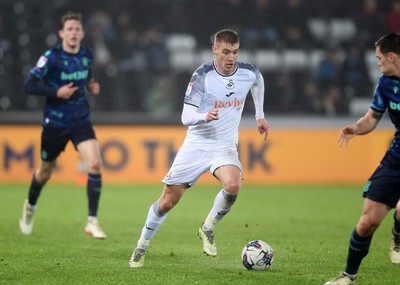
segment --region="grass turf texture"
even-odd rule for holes
[[[161,192],[161,185],[145,186],[138,185],[120,186],[104,185],[99,214],[100,223],[109,237],[105,240],[96,240],[84,234],[87,210],[87,201],[84,187],[72,185],[62,185],[49,183],[42,192],[35,218],[34,232],[29,236],[25,236],[19,231],[18,221],[21,214],[23,201],[27,194],[27,185],[17,184],[0,184],[0,284],[272,284],[276,285],[307,284],[322,284],[339,273],[344,268],[350,234],[358,219],[362,208],[361,185],[319,186],[279,186],[269,185],[259,186],[244,184],[234,208],[217,227],[215,231],[219,254],[216,258],[205,256],[202,251],[202,244],[196,235],[198,228],[207,214],[219,189],[218,185],[197,185],[187,191],[180,202],[171,213],[152,241],[146,257],[145,267],[138,269],[128,268],[128,261],[141,231],[150,204],[158,198]],[[388,255],[392,217],[392,210],[375,234],[369,255],[364,260],[359,272],[358,284],[396,284],[400,271],[400,266],[391,264]],[[270,243],[275,252],[275,262],[269,271],[247,271],[241,264],[241,252],[246,243],[253,239],[261,239]]]

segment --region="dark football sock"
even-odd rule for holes
[[[43,185],[39,184],[36,180],[35,177],[35,173],[32,178],[28,196],[28,200],[29,204],[33,206],[36,205],[38,199],[40,195]]]
[[[89,216],[97,216],[97,214],[99,203],[102,187],[102,181],[101,174],[93,174],[89,173],[88,175],[87,190],[88,201],[89,211]]]
[[[369,249],[372,239],[372,235],[368,237],[361,237],[357,234],[356,230],[353,230],[351,237],[350,242],[348,253],[347,263],[346,267],[345,272],[350,275],[356,275],[363,258],[368,254]]]
[[[397,218],[397,211],[394,211],[394,226],[393,226],[396,233],[399,234],[400,234],[400,223]]]

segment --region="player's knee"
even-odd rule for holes
[[[88,166],[88,172],[91,173],[96,174],[100,174],[101,172],[102,167],[102,163],[100,158],[95,158],[97,159],[93,159],[88,163],[87,168]]]
[[[224,187],[225,191],[233,195],[237,195],[239,193],[240,187],[240,182],[233,181],[229,181],[231,182],[225,183],[223,187]]]
[[[39,184],[44,184],[51,178],[53,171],[53,169],[49,167],[47,168],[40,168],[36,173],[35,178]]]
[[[372,235],[379,226],[379,223],[372,220],[361,220],[358,224],[356,229],[359,236],[366,237]]]

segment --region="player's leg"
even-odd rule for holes
[[[203,242],[203,249],[205,254],[212,256],[217,256],[217,247],[215,241],[214,229],[215,227],[231,209],[236,200],[237,196],[239,192],[242,178],[242,173],[240,169],[233,165],[226,165],[218,168],[214,173],[214,174],[221,183],[223,187],[216,197],[213,205],[209,213],[204,222],[198,231],[198,235]]]
[[[95,138],[87,140],[80,142],[77,146],[77,150],[79,151],[81,158],[86,165],[88,174],[87,183],[88,211],[88,222],[85,228],[86,235],[90,235],[95,238],[102,239],[106,238],[106,235],[99,225],[97,218],[100,198],[102,190],[102,178],[101,173],[102,167],[102,163],[99,144]]]
[[[328,282],[324,285],[347,284],[355,284],[357,273],[363,259],[368,253],[372,240],[373,234],[389,211],[390,207],[384,204],[370,200],[371,199],[366,198],[364,204],[363,213],[356,227],[353,231],[351,235],[345,271],[342,274]]]
[[[165,220],[169,211],[178,203],[187,187],[182,185],[165,185],[162,193],[159,199],[152,204],[149,209],[147,218],[144,226],[142,229],[142,233],[138,243],[138,247],[146,249],[150,241],[154,236],[160,227]]]
[[[45,161],[41,160],[38,168],[33,175],[29,191],[29,195],[28,198],[29,204],[33,206],[37,204],[37,201],[40,195],[41,191],[43,187],[51,177],[54,170],[56,166],[56,160],[50,161]]]
[[[357,272],[362,260],[368,253],[369,249],[372,239],[374,233],[390,209],[388,206],[382,203],[376,202],[366,198],[364,204],[363,213],[356,227],[351,236],[347,264],[345,272],[352,275],[356,275]]]
[[[178,203],[187,187],[183,185],[165,185],[162,193],[160,198],[150,206],[144,227],[142,229],[141,235],[138,241],[135,249],[133,253],[129,262],[129,266],[135,268],[142,267],[144,263],[145,254],[151,240],[154,236],[162,224],[166,219],[168,212]]]
[[[390,248],[390,258],[392,262],[396,264],[400,264],[400,220],[399,222],[400,214],[400,201],[396,204],[396,208],[394,212],[394,222],[392,230],[392,238]]]
[[[68,140],[68,136],[64,130],[65,129],[61,129],[47,126],[43,128],[41,138],[41,160],[37,169],[34,173],[31,182],[28,195],[28,199],[24,201],[22,216],[20,220],[20,228],[23,233],[28,235],[32,232],[33,226],[33,218],[38,199],[44,186],[50,178],[56,166],[56,160],[59,155],[64,149]]]
[[[242,173],[240,169],[236,166],[232,165],[226,165],[218,168],[214,173],[214,174],[222,184],[222,188],[215,198],[213,206],[209,214],[204,223],[204,227],[209,230],[213,230],[217,223],[228,213],[235,202],[240,189],[242,178]]]
[[[209,169],[209,161],[207,152],[194,149],[187,145],[183,145],[179,150],[169,171],[162,181],[165,185],[160,199],[151,205],[148,214],[145,225],[142,229],[140,238],[129,262],[129,267],[142,267],[144,264],[144,256],[151,239],[153,238],[158,229],[165,220],[168,212],[178,203],[186,189],[194,185],[194,184],[203,173]]]
[[[56,160],[50,162],[41,160],[38,169],[34,173],[31,182],[28,194],[28,199],[25,200],[23,206],[23,211],[22,216],[20,220],[20,228],[23,234],[30,235],[33,229],[34,219],[34,215],[36,207],[37,201],[43,188],[46,183],[50,178],[56,165]]]

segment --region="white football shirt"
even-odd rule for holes
[[[205,123],[189,126],[184,144],[189,144],[197,149],[210,150],[217,150],[232,147],[236,147],[238,142],[238,129],[247,95],[253,86],[262,85],[262,96],[264,92],[264,83],[262,75],[258,69],[253,65],[249,63],[237,62],[237,70],[230,75],[223,75],[217,71],[213,60],[200,66],[193,74],[186,91],[184,103],[197,107],[197,113],[206,113],[213,108],[217,108],[219,113],[219,119]],[[263,98],[254,102],[263,105]],[[263,110],[263,106],[256,106],[256,109]]]

